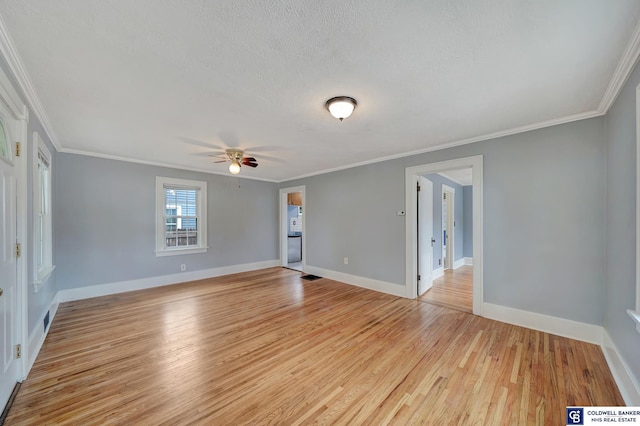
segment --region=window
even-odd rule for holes
[[[207,186],[206,182],[160,177],[156,177],[156,256],[163,256],[207,252],[206,205]]]
[[[51,188],[51,175],[52,165],[51,154],[37,132],[34,133],[33,183],[33,215],[34,237],[34,254],[33,258],[34,266],[34,292],[38,292],[50,276],[55,267],[52,264],[52,239]]]
[[[0,120],[0,158],[5,160],[11,164],[12,162],[12,152],[10,144],[5,131],[4,125]]]

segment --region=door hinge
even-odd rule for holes
[[[21,255],[21,245],[20,243],[16,243],[16,256],[18,259]]]
[[[21,156],[21,142],[16,142],[16,156],[19,157]]]
[[[446,200],[446,193],[443,193],[443,199]]]
[[[420,192],[421,191],[421,187],[419,183],[417,185],[417,191]]]
[[[16,358],[19,359],[21,358],[21,344],[17,344],[19,345],[16,345]]]
[[[421,276],[422,275],[418,274],[417,279],[419,282],[421,280]]]

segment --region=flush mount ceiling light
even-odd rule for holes
[[[348,118],[350,116],[357,105],[357,102],[354,98],[345,96],[339,96],[330,99],[326,101],[325,106],[329,111],[333,117],[338,118],[341,122],[344,118]]]

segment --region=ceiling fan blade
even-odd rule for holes
[[[254,168],[258,166],[259,165],[255,162],[242,162],[242,164],[247,166],[252,167]]]
[[[257,162],[257,160],[253,157],[244,157],[243,156],[242,161]]]
[[[226,160],[220,160],[218,161],[213,162],[215,163],[223,163],[228,161]]]

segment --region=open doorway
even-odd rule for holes
[[[418,250],[422,259],[425,251],[431,251],[432,261],[430,265],[419,264],[419,297],[421,301],[468,312],[472,312],[473,279],[472,254],[470,249],[472,245],[472,169],[468,167],[444,172],[434,173],[420,176],[421,188],[428,182],[432,190],[419,192],[418,213]],[[426,201],[421,201],[421,198],[429,198],[433,205],[430,211],[425,210]],[[422,233],[424,229],[432,229],[430,238]],[[470,251],[465,258],[464,247],[465,241]],[[422,284],[425,276],[432,282]],[[425,272],[429,265],[433,269]]]
[[[407,251],[407,290],[409,297],[418,297],[422,301],[446,306],[456,309],[481,314],[482,300],[482,156],[477,156],[407,168]],[[417,184],[426,180],[430,182],[428,186],[433,207],[429,210],[422,198],[425,191],[416,191]],[[425,276],[430,280],[427,284],[423,282]],[[432,235],[424,235],[426,229]]]
[[[294,187],[292,188],[285,188],[280,190],[280,209],[281,227],[280,231],[281,251],[281,265],[286,268],[293,269],[303,272],[305,262],[304,256],[305,252],[304,209],[305,187]]]
[[[455,188],[446,184],[442,184],[441,187],[442,194],[441,198],[442,212],[442,263],[444,271],[453,269],[453,264],[455,257],[454,244],[455,246]],[[453,180],[440,173],[439,176],[451,183]],[[469,181],[472,179],[469,176]],[[470,169],[468,169],[470,174]]]

